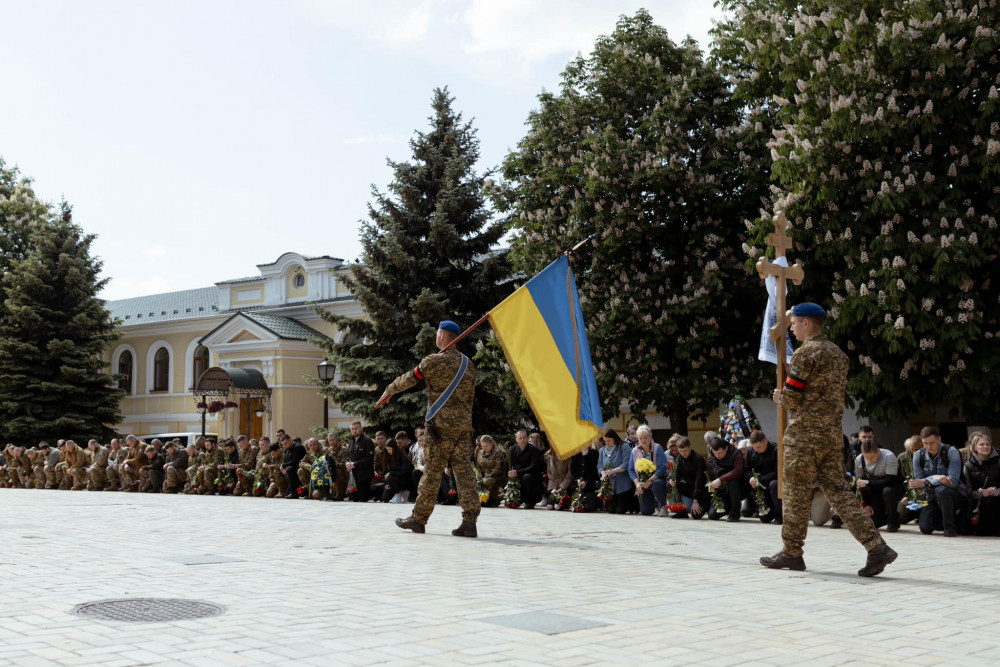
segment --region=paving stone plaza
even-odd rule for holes
[[[862,579],[855,575],[865,554],[844,529],[811,528],[806,547],[807,572],[768,571],[756,564],[759,556],[779,551],[778,528],[747,519],[737,524],[647,517],[497,509],[483,510],[478,540],[453,538],[449,531],[460,523],[458,507],[437,507],[424,536],[402,531],[392,525],[410,506],[237,498],[3,489],[0,493],[0,665],[254,665],[485,664],[554,665],[629,664],[781,665],[994,663],[1000,643],[1000,597],[993,575],[1000,563],[995,539],[922,537],[912,525],[887,538],[901,556],[880,578]],[[193,619],[141,623],[102,619],[74,613],[82,604],[135,598],[166,598],[196,601],[216,615]]]

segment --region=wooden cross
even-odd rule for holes
[[[791,280],[796,285],[800,285],[804,277],[803,265],[797,260],[793,266],[785,267],[769,262],[765,256],[760,258],[756,264],[757,272],[761,279],[765,279],[767,275],[774,275],[777,281],[776,290],[776,300],[777,320],[775,325],[771,327],[769,337],[776,344],[777,376],[776,388],[780,391],[784,385],[787,372],[786,352],[787,348],[787,333],[791,320],[791,311],[786,309],[786,280]],[[787,251],[793,249],[793,240],[786,234],[788,222],[783,212],[779,211],[774,218],[775,232],[769,235],[768,242],[774,248],[775,258],[784,257]],[[788,419],[787,410],[778,405],[778,467],[779,497],[781,497],[784,461],[783,438]]]

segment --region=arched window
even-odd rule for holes
[[[134,362],[132,353],[128,350],[124,350],[119,357],[117,373],[123,377],[119,381],[119,388],[125,390],[126,394],[130,394],[132,386]]]
[[[209,352],[208,348],[200,344],[194,351],[193,360],[193,373],[194,383],[197,384],[198,380],[201,376],[209,367]]]
[[[293,278],[293,287],[298,289],[305,286],[305,277],[302,273],[297,273]]]
[[[169,382],[169,353],[166,348],[161,348],[156,351],[154,358],[153,375],[153,391],[167,391]]]

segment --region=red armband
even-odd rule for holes
[[[419,366],[416,366],[413,372],[416,378],[420,380],[424,380],[425,378],[421,372]]]

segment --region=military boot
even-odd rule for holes
[[[872,577],[881,573],[887,565],[895,561],[899,554],[886,544],[882,544],[868,551],[866,566],[858,571],[858,575],[862,577]]]
[[[806,569],[804,561],[802,557],[793,557],[782,551],[771,557],[760,557],[760,563],[766,567],[772,569],[787,569],[795,571],[802,571]]]
[[[418,522],[412,515],[404,519],[400,518],[395,519],[395,524],[402,529],[408,529],[415,533],[425,533],[425,525]]]
[[[452,531],[452,535],[456,536],[474,538],[478,537],[476,524],[472,522],[463,521],[460,526]]]

